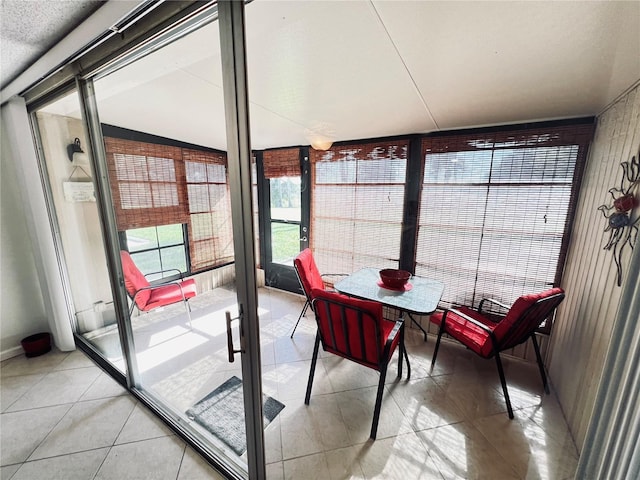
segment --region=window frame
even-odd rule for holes
[[[472,151],[479,145],[487,150],[526,149],[545,147],[560,147],[572,145],[577,146],[575,165],[570,181],[560,182],[539,182],[540,184],[555,185],[563,185],[570,189],[555,271],[552,281],[542,288],[550,288],[561,284],[580,187],[586,163],[588,148],[595,129],[595,122],[593,117],[582,119],[488,128],[436,133],[422,137],[421,160],[423,167],[418,205],[422,205],[425,185],[426,156],[429,151],[443,152]],[[488,188],[485,196],[489,199],[491,187],[500,189],[500,184],[507,185],[511,183],[498,181],[492,182],[490,177],[487,181],[476,183],[469,182],[465,184]],[[416,249],[412,263],[414,270],[418,267],[419,249],[420,212],[417,214],[417,228],[415,240]],[[550,334],[552,322],[546,322],[538,329],[539,333]],[[512,302],[520,295],[534,292],[524,291],[517,294],[516,298],[498,299],[507,303]],[[476,307],[481,298],[472,298]],[[478,271],[477,267],[474,282],[478,282]],[[488,148],[489,142],[495,142],[494,147]],[[526,186],[536,182],[525,182]],[[482,252],[478,251],[479,261]],[[510,185],[518,185],[515,181]],[[432,185],[439,184],[435,181]],[[485,205],[485,215],[487,210]]]
[[[136,263],[140,270],[145,276],[156,273],[161,273],[160,278],[148,279],[152,285],[180,279],[181,277],[191,275],[190,262],[188,246],[188,232],[186,224],[169,224],[172,225],[180,225],[182,230],[183,240],[181,243],[170,244],[161,246],[159,241],[158,228],[165,225],[159,225],[151,227],[143,227],[155,229],[157,244],[154,248],[145,248],[138,250],[130,250],[127,232],[135,229],[118,232],[119,240],[121,248],[129,252],[135,264],[135,255],[138,254],[157,251],[161,269],[153,272],[146,272]],[[161,251],[164,249],[178,247],[183,246],[186,269],[185,271],[180,270],[180,273],[165,276],[164,272],[174,272],[178,269],[164,269],[162,262],[162,256]]]
[[[113,201],[120,244],[124,245],[122,233],[135,228],[142,228],[182,223],[186,248],[186,254],[188,275],[205,272],[233,263],[233,254],[214,261],[209,265],[194,269],[192,249],[194,241],[190,231],[192,216],[189,210],[188,186],[193,182],[187,182],[186,163],[190,161],[224,165],[226,192],[226,197],[229,204],[228,214],[230,223],[231,216],[228,171],[226,161],[226,153],[213,149],[110,125],[103,124],[102,128],[106,152],[110,186],[113,193]],[[160,208],[156,210],[145,208],[124,210],[121,206],[121,199],[114,152],[125,151],[129,154],[152,152],[166,152],[174,162],[178,202],[177,206],[169,208]],[[232,228],[228,231],[232,242]],[[215,185],[222,185],[218,181]]]

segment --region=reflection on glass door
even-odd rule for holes
[[[193,31],[121,68],[94,80],[96,108],[99,116],[125,286],[128,296],[133,349],[138,376],[135,386],[185,429],[232,472],[245,476],[248,462],[243,391],[243,370],[240,361],[230,361],[227,328],[229,324],[233,351],[240,343],[238,293],[242,279],[236,279],[236,274],[226,129],[218,23],[214,22]]]
[[[95,175],[89,158],[77,92],[74,91],[35,111],[35,118],[49,184],[48,194],[55,213],[61,251],[64,262],[65,276],[68,280],[76,333],[85,339],[105,358],[122,373],[126,373],[126,364],[123,359],[107,264],[100,219],[95,196],[93,179]]]

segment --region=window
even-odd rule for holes
[[[157,236],[157,246],[144,248],[162,248],[162,237],[172,232],[173,253],[182,248],[181,257],[186,266],[181,270],[191,273],[228,263],[233,261],[233,237],[231,221],[231,209],[226,167],[226,154],[222,152],[116,138],[105,135],[104,140],[118,232],[126,232],[127,241],[134,230],[133,243]],[[169,255],[170,249],[136,256],[157,266],[164,263],[163,255]],[[145,134],[127,131],[127,135],[145,137]],[[118,132],[117,127],[107,127],[109,131]],[[159,137],[154,137],[154,141],[168,141]]]
[[[489,296],[509,304],[522,294],[541,291],[559,282],[566,250],[571,212],[575,205],[577,192],[576,179],[583,163],[588,143],[591,137],[592,125],[585,125],[515,132],[499,132],[423,138],[424,175],[421,195],[416,256],[416,274],[439,279],[447,285],[442,301],[449,304],[477,305],[481,298]]]
[[[162,225],[187,223],[188,219],[185,197],[184,168],[181,149],[177,147],[105,137],[105,147],[108,163],[118,231]]]
[[[301,245],[301,234],[300,227],[302,218],[301,201],[301,185],[300,148],[284,148],[264,151],[262,156],[264,176],[269,182],[269,187],[270,243],[268,258],[274,263],[293,267],[293,260],[300,251]]]
[[[333,273],[349,273],[363,267],[397,268],[400,255],[408,140],[336,146],[325,152],[312,150],[313,182],[311,239],[315,258],[321,271]]]
[[[185,164],[189,211],[189,242],[192,270],[196,271],[233,261],[233,234],[231,214],[230,196],[228,187],[225,154],[183,149],[183,156]]]
[[[150,282],[164,277],[179,275],[176,271],[187,272],[187,261],[184,231],[184,226],[179,224],[160,226],[127,230],[125,234],[128,249],[136,265],[144,275],[156,273],[147,277]]]
[[[269,178],[270,192],[272,262],[293,266],[293,260],[300,251],[301,191],[301,178],[297,177]]]

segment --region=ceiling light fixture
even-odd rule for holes
[[[304,135],[313,149],[321,151],[329,150],[332,146],[335,138],[336,137],[334,127],[328,123],[324,122],[322,123],[317,123],[312,127],[305,129]]]
[[[331,139],[324,137],[319,136],[311,139],[311,144],[312,148],[316,150],[325,151],[331,148],[333,142]]]

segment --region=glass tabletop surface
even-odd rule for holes
[[[409,280],[410,288],[403,291],[389,289],[379,285],[380,277],[378,268],[364,268],[335,283],[334,288],[340,293],[364,299],[378,301],[386,305],[411,313],[422,315],[429,314],[436,310],[444,290],[444,284],[436,280],[414,276]]]

